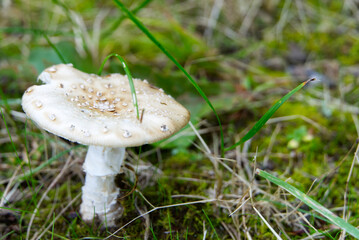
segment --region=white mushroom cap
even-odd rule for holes
[[[118,147],[137,146],[158,141],[168,137],[181,129],[188,123],[190,115],[187,109],[159,89],[139,79],[133,79],[136,92],[141,119],[137,119],[136,110],[133,105],[131,93],[127,77],[120,74],[113,74],[103,77],[82,72],[69,65],[59,64],[46,69],[39,75],[39,79],[47,84],[33,86],[26,90],[22,99],[22,107],[27,115],[42,128],[48,131],[71,141],[87,145],[94,145],[110,147]]]

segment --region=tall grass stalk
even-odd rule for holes
[[[206,95],[203,91],[190,75],[175,58],[171,55],[144,25],[130,10],[128,10],[122,2],[118,0],[114,0],[114,1],[119,7],[128,17],[153,43],[176,65],[184,74],[204,100],[205,100],[208,105],[212,110],[216,117],[220,128],[221,148],[221,152],[222,158],[224,155],[224,142],[223,129],[222,127],[220,118],[212,104]]]

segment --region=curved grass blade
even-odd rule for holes
[[[242,144],[254,136],[264,125],[279,108],[282,104],[288,100],[292,95],[301,89],[305,86],[310,82],[315,80],[315,78],[312,78],[302,83],[283,97],[270,108],[262,117],[245,136],[238,141],[238,142],[231,146],[225,149],[225,151],[231,150],[238,146]]]
[[[137,19],[133,14],[133,13],[126,8],[122,2],[118,0],[114,0],[114,1],[117,5],[128,17],[153,43],[179,68],[184,74],[194,87],[201,96],[212,110],[215,115],[218,122],[220,128],[221,146],[221,154],[223,157],[224,153],[224,140],[223,131],[220,119],[215,109],[205,94],[199,86],[190,75],[174,57],[165,49],[162,45],[150,32],[144,25],[144,24]]]
[[[314,210],[322,215],[326,218],[333,224],[334,224],[354,237],[359,239],[359,230],[352,225],[347,222],[343,219],[337,216],[318,202],[313,199],[293,186],[270,174],[266,172],[256,168],[256,174],[279,186],[284,189],[303,202]]]
[[[131,91],[133,104],[136,110],[137,119],[139,120],[139,113],[137,97],[133,81],[132,76],[128,67],[125,61],[119,54],[114,53],[107,56],[102,63],[98,72],[98,75],[101,75],[103,68],[105,64],[110,57],[117,57],[122,64],[122,66],[127,75]]]

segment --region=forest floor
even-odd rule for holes
[[[206,101],[197,91],[183,73],[125,14],[114,1],[75,1],[61,0],[45,1],[33,0],[13,1],[9,0],[0,2],[0,109],[0,239],[270,239],[352,239],[351,235],[283,188],[256,174],[256,168],[265,171],[298,189],[353,226],[359,226],[359,159],[357,155],[359,128],[359,77],[359,6],[355,1],[241,0],[126,1],[125,6],[132,11],[154,37],[184,68],[205,94],[220,118],[221,125]],[[115,227],[109,228],[95,220],[92,224],[84,223],[78,213],[81,202],[81,189],[85,177],[82,167],[87,147],[67,141],[37,127],[24,113],[21,106],[21,97],[28,87],[41,83],[36,81],[37,77],[46,67],[63,62],[70,63],[84,72],[97,73],[103,60],[111,53],[117,53],[125,59],[133,77],[147,80],[152,84],[163,89],[191,111],[191,125],[166,141],[127,149],[125,171],[116,178],[121,190],[119,201],[125,211]],[[240,140],[268,110],[277,101],[302,82],[313,77],[318,79],[296,93],[285,102],[254,137],[234,149],[223,151]],[[121,64],[116,58],[109,58],[102,75],[119,72],[124,74]]]

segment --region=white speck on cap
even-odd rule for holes
[[[132,135],[128,130],[124,130],[123,137],[128,138],[132,136]]]
[[[43,106],[41,105],[43,105],[41,101],[40,102],[39,100],[35,102],[37,108],[38,107],[39,108]]]
[[[85,73],[64,64],[59,64],[44,70],[38,78],[46,84],[30,87],[24,94],[22,100],[22,106],[28,117],[41,127],[48,131],[71,141],[89,145],[94,145],[112,147],[120,147],[137,146],[158,141],[171,136],[185,126],[189,120],[189,112],[180,104],[146,82],[138,79],[133,79],[136,90],[141,90],[137,94],[138,107],[143,110],[140,121],[133,106],[133,96],[130,90],[128,78],[120,74],[112,74],[103,78]],[[102,100],[87,94],[90,92],[100,96]],[[86,81],[86,92],[82,87]],[[58,87],[61,82],[63,88]],[[71,86],[80,86],[75,89]]]
[[[167,126],[168,125],[163,124],[163,126],[162,124],[160,128],[161,130],[161,131],[165,132],[169,130]]]
[[[54,114],[49,114],[48,116],[51,121],[55,121],[56,119],[56,115]]]

